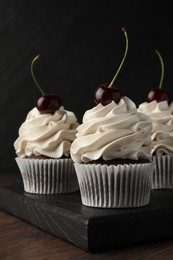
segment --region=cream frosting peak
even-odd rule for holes
[[[77,129],[77,137],[74,141],[71,147],[71,156],[74,161],[80,163],[84,163],[101,158],[105,160],[109,160],[117,158],[130,159],[134,159],[143,158],[150,159],[150,153],[151,149],[150,145],[151,141],[150,137],[151,127],[151,121],[149,117],[142,113],[137,112],[136,105],[128,98],[124,96],[117,105],[114,101],[105,106],[99,104],[95,107],[85,112],[83,118],[83,122]]]
[[[72,143],[76,136],[76,129],[78,125],[76,117],[73,112],[65,110],[62,105],[54,114],[41,114],[36,107],[31,110],[28,114],[25,121],[19,129],[19,136],[15,142],[14,145],[17,155],[22,157],[34,155],[38,156],[39,155],[44,155],[51,158],[59,158],[63,156],[69,156],[71,143]]]
[[[152,133],[151,137],[152,141],[152,154],[156,153],[157,154],[166,154],[173,155],[173,105],[168,105],[167,101],[158,102],[154,100],[155,101],[153,101],[149,103],[145,102],[140,105],[138,109],[138,111],[142,112],[150,116],[150,117],[152,121]]]

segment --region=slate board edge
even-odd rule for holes
[[[119,215],[118,218],[113,216],[94,217],[90,219],[81,219],[79,217],[76,223],[76,219],[72,219],[70,214],[62,214],[60,213],[53,216],[56,223],[51,223],[49,216],[53,214],[53,209],[47,208],[50,214],[45,214],[45,207],[46,203],[35,203],[33,199],[26,197],[21,193],[12,191],[7,187],[2,187],[0,190],[0,208],[9,213],[43,230],[56,236],[61,239],[71,243],[83,249],[90,251],[97,251],[116,248],[116,247],[158,240],[168,239],[173,237],[173,226],[172,222],[173,214],[173,206],[158,209],[155,211],[144,208],[144,212],[138,211],[140,214],[137,213],[129,214],[129,219],[127,214]],[[138,227],[136,236],[132,236],[133,229],[130,224],[134,225],[133,220],[138,221]],[[27,216],[25,213],[28,207],[28,201],[29,203],[29,207],[32,211],[32,217]],[[72,229],[71,231],[66,223],[72,221]],[[153,229],[152,235],[148,237],[149,227]],[[144,219],[144,228],[139,225]],[[58,225],[61,227],[59,228],[52,229],[52,227]],[[162,225],[160,226],[155,223],[155,220]],[[16,201],[18,206],[14,208]],[[118,232],[118,226],[121,226]],[[64,227],[64,221],[66,222]]]

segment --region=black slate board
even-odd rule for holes
[[[117,247],[145,242],[153,241],[171,238],[173,237],[173,190],[156,190],[152,191],[150,204],[144,207],[132,209],[102,209],[86,207],[81,204],[80,193],[78,192],[61,195],[33,195],[24,192],[20,183],[16,182],[13,186],[7,187],[0,187],[0,209],[1,209],[43,230],[50,233],[83,249],[91,251],[97,251],[105,249],[112,249]]]

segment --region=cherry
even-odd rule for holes
[[[100,104],[105,105],[106,105],[112,102],[113,101],[118,104],[120,100],[123,96],[121,90],[116,87],[115,86],[115,81],[124,62],[127,54],[128,48],[128,38],[127,33],[125,27],[122,27],[122,30],[125,36],[126,42],[126,46],[123,58],[116,73],[113,78],[110,84],[108,83],[101,84],[101,85],[96,88],[93,94],[93,98],[96,104],[102,103]]]
[[[152,88],[149,92],[147,98],[147,102],[149,103],[155,100],[155,101],[159,102],[163,101],[167,101],[169,105],[171,102],[171,98],[167,91],[164,90],[159,88]]]
[[[61,101],[59,97],[54,94],[44,94],[43,96],[39,98],[36,104],[37,109],[39,110],[41,114],[54,114],[55,111],[58,110],[61,105]]]
[[[98,86],[94,92],[94,100],[96,104],[102,103],[100,104],[105,105],[106,105],[112,102],[113,101],[118,104],[123,95],[120,89],[116,88],[109,88],[109,84],[107,83],[101,84],[103,85]]]
[[[155,51],[159,58],[161,65],[161,76],[159,86],[158,88],[154,88],[150,89],[150,91],[148,93],[147,98],[147,102],[149,103],[155,100],[155,101],[159,102],[163,101],[167,101],[169,105],[171,102],[171,98],[168,92],[162,89],[162,86],[164,74],[164,65],[163,60],[159,51],[157,50],[155,50]]]
[[[37,55],[33,60],[31,64],[31,74],[33,79],[35,83],[42,95],[37,101],[36,106],[40,113],[43,114],[54,114],[55,111],[58,110],[61,105],[61,101],[59,97],[57,95],[50,93],[45,94],[44,92],[37,81],[34,74],[33,69],[35,62],[35,61],[39,59],[40,55]]]

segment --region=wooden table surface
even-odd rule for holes
[[[101,252],[97,253],[90,253],[83,250],[75,246],[61,240],[56,237],[41,230],[21,220],[2,211],[0,211],[0,259],[5,260],[21,260],[36,259],[38,260],[43,259],[47,260],[58,259],[62,260],[65,259],[76,259],[74,260],[83,259],[123,259],[121,260],[128,259],[154,259],[169,260],[173,259],[173,239],[165,241],[150,243],[128,247],[118,248],[114,250]],[[8,174],[0,174],[0,185],[3,186],[11,184],[15,176]]]

